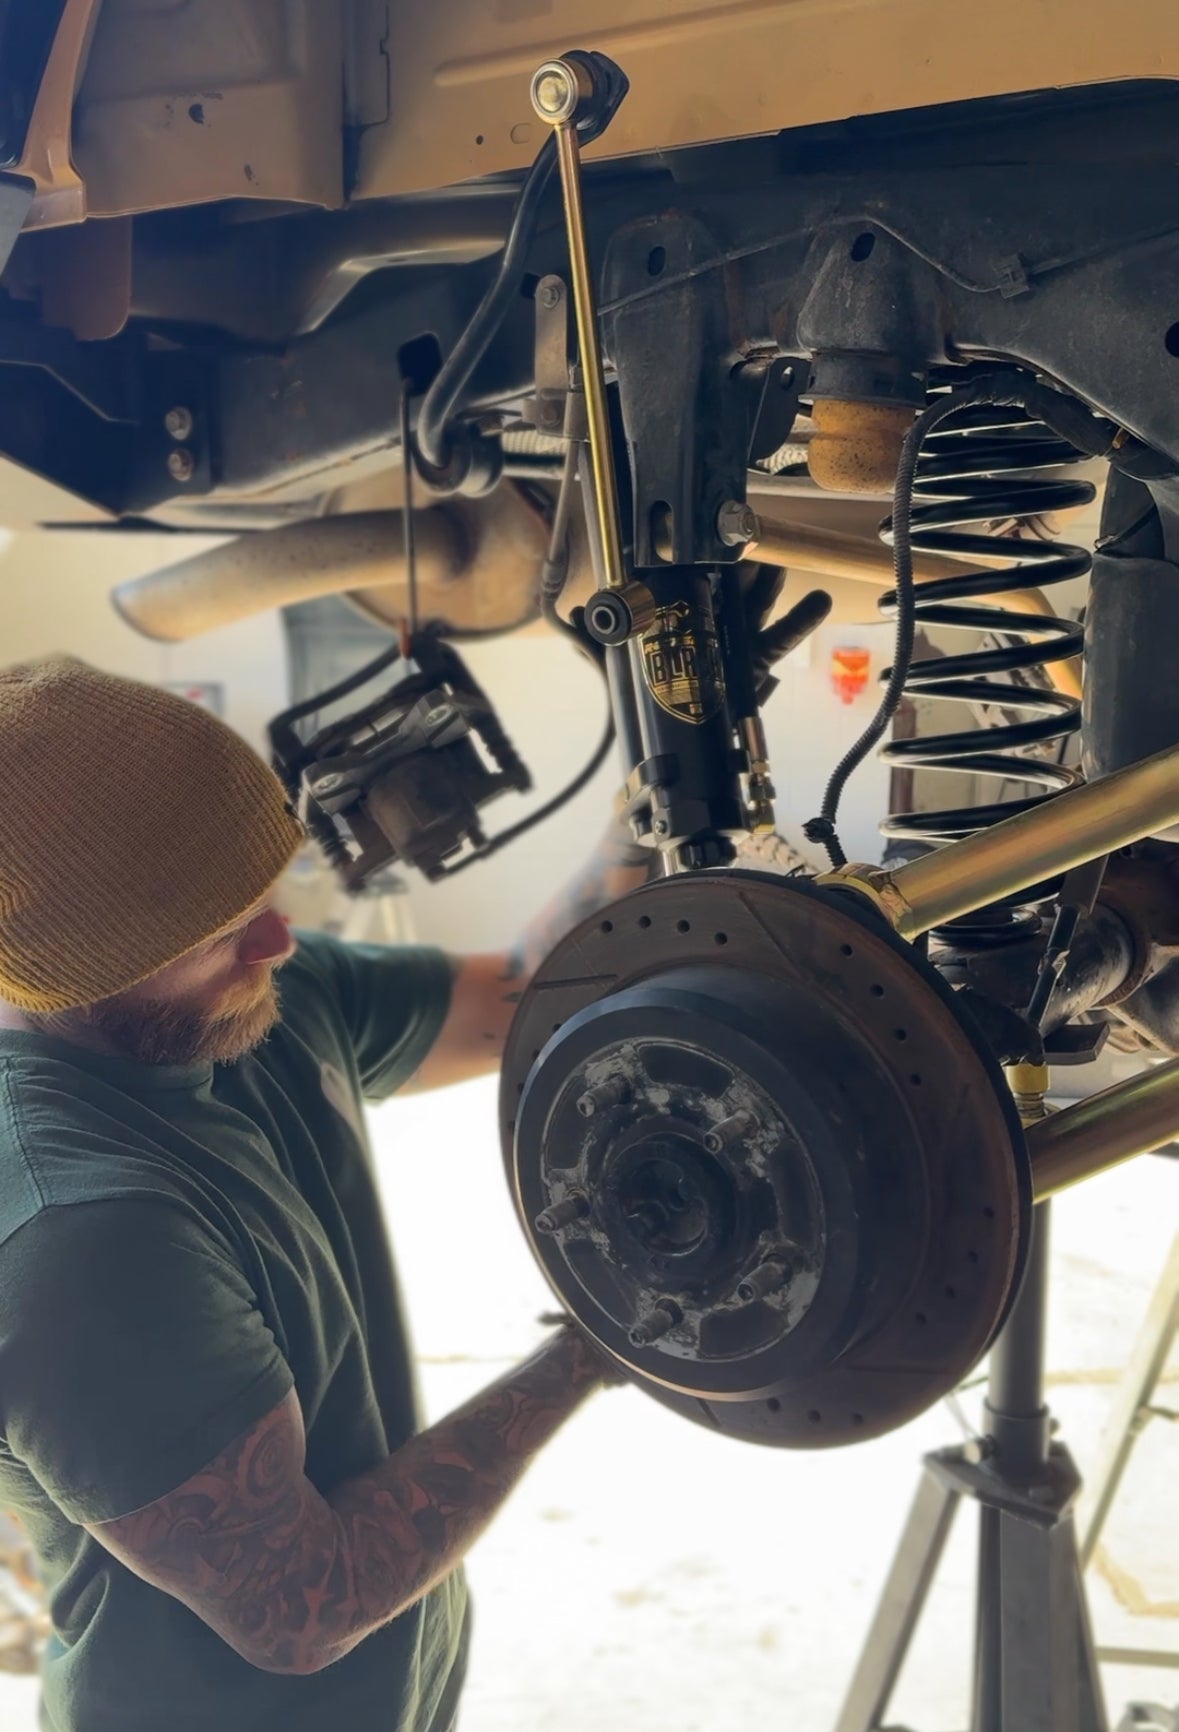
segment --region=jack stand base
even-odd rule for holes
[[[1016,1488],[994,1469],[978,1444],[926,1456],[922,1479],[872,1626],[837,1725],[837,1732],[888,1732],[884,1717],[961,1499],[971,1497],[980,1508],[978,1636],[973,1732],[1109,1732],[1080,1573],[1072,1508],[1081,1482],[1067,1450],[1055,1445],[1033,1481]]]
[[[837,1732],[886,1732],[888,1707],[960,1502],[972,1498],[980,1513],[974,1684],[970,1732],[1109,1732],[1082,1579],[1073,1511],[1081,1481],[1068,1450],[1050,1441],[1050,1421],[1043,1401],[1048,1221],[1047,1205],[1040,1205],[1022,1289],[992,1353],[986,1413],[987,1436],[971,1444],[927,1455],[917,1494],[837,1725]]]

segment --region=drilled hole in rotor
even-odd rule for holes
[[[822,1417],[820,1410],[810,1410],[807,1417],[809,1422],[816,1425],[821,1423]]]
[[[691,931],[691,923],[686,920],[679,920],[676,924],[676,929],[678,933],[685,934]]]
[[[1168,329],[1165,338],[1165,346],[1168,353],[1174,357],[1179,358],[1179,321]]]
[[[638,916],[637,924],[639,928],[644,930],[649,929],[652,923],[650,917],[646,915]]]
[[[647,266],[648,274],[652,277],[657,277],[662,273],[666,265],[666,249],[661,246],[656,246],[648,253]]]
[[[872,984],[869,989],[872,996],[876,998],[880,998],[884,996],[884,989],[882,985],[878,984]]]
[[[926,1314],[919,1312],[914,1315],[914,1322],[919,1326],[925,1326],[928,1320]]]
[[[728,940],[728,935],[723,932],[718,932],[714,934],[714,942],[719,946],[727,945]]]
[[[845,943],[840,946],[841,954],[846,957],[851,957],[854,953],[851,945]]]
[[[908,1037],[907,1029],[902,1028],[898,1028],[894,1030],[894,1037],[899,1041],[906,1041]]]
[[[918,1073],[912,1073],[909,1079],[911,1085],[917,1087],[922,1086],[922,1076]]]
[[[853,1412],[851,1416],[852,1424],[858,1427],[863,1425],[864,1421],[864,1417],[861,1413]]]
[[[850,249],[850,257],[855,262],[863,262],[870,256],[874,249],[876,242],[876,236],[870,232],[864,232],[857,236]]]
[[[779,1399],[775,1398],[771,1398],[766,1401],[766,1406],[769,1411],[776,1413],[780,1411],[781,1407],[781,1403]]]
[[[613,922],[607,919],[600,922],[600,931],[604,934],[610,934],[613,930]]]

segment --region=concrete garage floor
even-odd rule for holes
[[[828,1454],[785,1454],[731,1444],[669,1415],[635,1391],[600,1394],[547,1451],[477,1553],[470,1572],[477,1600],[476,1645],[462,1732],[754,1732],[829,1732],[912,1494],[922,1451],[957,1440],[956,1422],[944,1407],[880,1442]],[[393,1102],[374,1113],[374,1137],[422,1364],[423,1390],[430,1415],[441,1415],[529,1349],[549,1298],[515,1227],[500,1169],[493,1084]],[[1080,1188],[1056,1205],[1051,1356],[1053,1406],[1083,1468],[1093,1456],[1110,1398],[1179,1219],[1179,1163],[1147,1158]],[[1091,1573],[1092,1603],[1100,1641],[1179,1649],[1178,1435],[1159,1421],[1148,1428],[1107,1532],[1109,1574]],[[959,1522],[891,1716],[927,1732],[953,1732],[966,1726],[975,1522],[967,1510]],[[1179,1674],[1108,1668],[1107,1693],[1114,1725],[1127,1699],[1177,1700]],[[1,1732],[34,1732],[36,1682],[0,1678]],[[1150,1605],[1162,1616],[1131,1616],[1133,1603]],[[1161,1399],[1178,1406],[1173,1385]]]

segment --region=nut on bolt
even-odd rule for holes
[[[178,482],[186,483],[194,477],[196,465],[192,452],[184,447],[170,451],[167,458],[167,469],[172,478]]]
[[[733,500],[726,500],[719,508],[716,521],[717,538],[725,545],[732,547],[741,546],[757,538],[759,526],[756,514],[748,504]]]
[[[652,1345],[668,1333],[681,1319],[680,1310],[669,1301],[660,1301],[643,1314],[629,1332],[629,1339],[633,1347],[642,1347]]]

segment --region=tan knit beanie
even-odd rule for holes
[[[0,996],[23,1010],[48,1013],[88,1004],[133,986],[233,922],[265,893],[289,861],[302,835],[274,773],[227,725],[187,700],[137,682],[102,673],[73,658],[57,656],[0,670]]]

